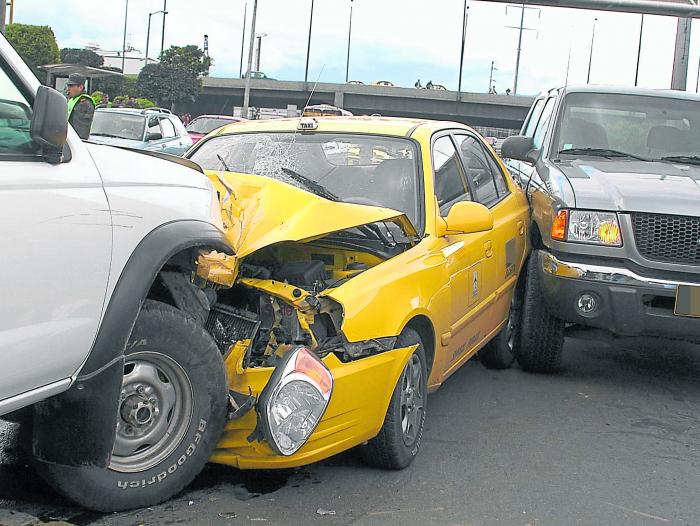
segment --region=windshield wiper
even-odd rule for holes
[[[340,201],[339,197],[328,190],[323,186],[309,178],[287,167],[282,167],[280,170],[294,180],[302,184],[314,194],[332,201]]]
[[[629,158],[642,161],[648,161],[650,160],[633,154],[612,149],[600,148],[569,148],[558,151],[558,154],[577,155],[586,155],[606,157],[612,157]]]
[[[221,164],[227,172],[231,172],[231,171],[228,166],[223,157],[218,153],[216,155]]]
[[[692,155],[677,155],[673,156],[664,156],[657,160],[666,161],[677,162],[689,164],[700,164],[700,156]]]
[[[90,135],[107,137],[112,138],[121,138],[125,139],[127,138],[123,137],[117,135],[105,133],[91,133]]]

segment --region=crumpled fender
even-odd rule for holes
[[[316,462],[356,446],[376,436],[380,431],[394,388],[416,346],[393,350],[344,364],[332,353],[322,359],[334,376],[334,388],[329,405],[319,425],[307,442],[298,452],[288,457],[275,454],[266,442],[249,442],[248,438],[257,426],[257,415],[253,410],[240,419],[228,423],[216,449],[210,460],[216,463],[229,465],[242,469],[272,469],[296,467]],[[240,359],[243,355],[232,351],[226,362],[230,389],[242,393],[252,391],[252,395],[258,396],[272,375],[274,368],[242,369]]]

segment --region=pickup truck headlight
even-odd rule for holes
[[[551,236],[554,240],[613,246],[618,247],[622,246],[622,238],[617,213],[582,210],[572,210],[564,209],[559,211],[553,222]]]
[[[323,416],[328,405],[333,389],[333,377],[323,362],[313,353],[304,347],[300,347],[287,353],[282,362],[276,369],[260,396],[259,407],[264,433],[273,450],[282,455],[290,456],[301,448],[316,428]]]

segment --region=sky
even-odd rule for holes
[[[370,83],[382,79],[410,88],[418,78],[457,90],[462,30],[463,0],[353,0],[352,34],[349,71],[350,79]],[[596,27],[591,66],[591,82],[598,84],[634,85],[641,15],[552,8],[527,9],[521,56],[518,94],[532,95],[565,82],[569,63],[568,83],[586,83],[594,22]],[[507,27],[520,24],[520,7],[498,3],[470,0],[462,82],[462,91],[487,92],[492,60],[496,90],[513,89],[518,30]],[[195,44],[202,46],[204,33],[209,35],[210,54],[214,60],[211,76],[237,77],[239,70],[245,0],[167,0],[165,46]],[[60,47],[81,47],[94,43],[105,49],[122,49],[126,0],[113,0],[95,3],[84,0],[16,0],[15,22],[52,26]],[[303,80],[304,76],[311,0],[258,0],[256,32],[263,33],[260,69],[270,77],[286,80]],[[350,0],[315,0],[309,71],[309,81],[344,82],[345,76]],[[651,88],[670,88],[676,18],[645,15],[638,85]],[[163,9],[163,0],[129,0],[127,40],[134,48],[145,51],[148,13]],[[695,92],[700,52],[700,21],[694,21],[687,89]],[[150,56],[160,49],[161,14],[152,16]],[[248,0],[248,35],[253,0]],[[248,60],[246,44],[244,68]]]

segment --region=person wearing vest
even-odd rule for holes
[[[85,77],[77,72],[69,75],[67,84],[68,104],[68,118],[69,122],[81,139],[86,140],[89,136],[95,109],[94,99],[85,93]]]

